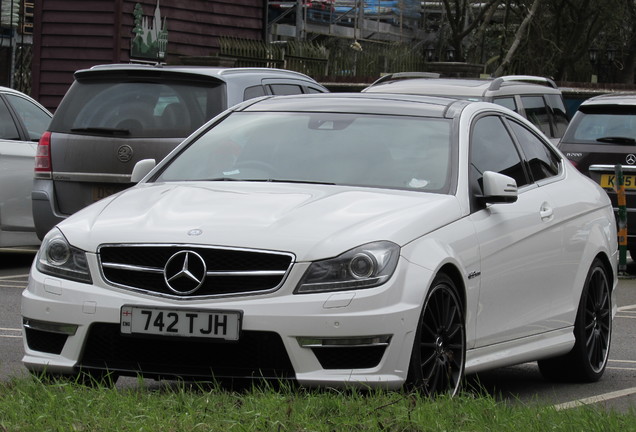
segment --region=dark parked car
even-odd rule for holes
[[[159,161],[187,136],[208,120],[235,104],[258,96],[327,92],[325,88],[306,75],[286,70],[259,68],[225,68],[134,65],[102,65],[74,73],[75,80],[56,111],[48,132],[44,134],[39,144],[32,198],[37,235],[41,238],[56,224],[71,214],[100,199],[131,186],[130,179],[132,168],[137,161],[150,158]]]
[[[10,88],[0,87],[0,248],[9,248],[13,251],[18,248],[39,246],[40,242],[35,233],[31,207],[31,191],[33,183],[33,168],[38,140],[50,123],[52,114],[36,101],[27,95]]]
[[[624,176],[627,206],[628,248],[632,257],[636,257],[636,93],[615,93],[590,98],[580,105],[559,145],[560,149],[575,166],[602,186],[610,196],[613,206],[617,211],[616,178],[616,165],[621,165]]]
[[[562,94],[554,81],[548,78],[522,75],[506,76],[493,79],[470,79],[434,78],[428,73],[414,73],[409,72],[386,75],[378,80],[362,91],[372,93],[392,93],[430,95],[491,102],[504,106],[516,112],[529,120],[549,138],[556,142],[562,136],[568,124],[568,118]]]

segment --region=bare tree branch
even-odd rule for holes
[[[521,42],[521,40],[524,36],[529,25],[533,19],[538,9],[541,0],[535,0],[531,7],[528,13],[519,27],[515,35],[515,38],[504,59],[500,65],[499,65],[494,74],[495,77],[501,76],[503,72],[510,62],[516,51]]]

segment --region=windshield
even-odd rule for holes
[[[318,183],[417,190],[448,193],[451,174],[451,123],[449,119],[377,115],[319,113],[244,112],[233,114],[201,136],[183,151],[165,168],[156,181],[212,180],[217,181],[269,181]]]

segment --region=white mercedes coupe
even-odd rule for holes
[[[122,375],[185,380],[261,379],[288,380],[304,386],[415,388],[429,395],[458,393],[465,374],[536,360],[543,376],[555,380],[598,381],[608,363],[617,280],[617,224],[607,195],[599,186],[577,171],[534,126],[511,110],[489,103],[409,95],[331,94],[259,98],[237,105],[200,128],[157,165],[152,159],[138,162],[130,180],[138,185],[100,201],[68,218],[47,234],[35,260],[22,301],[25,365],[32,373],[113,380]]]

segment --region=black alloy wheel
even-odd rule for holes
[[[453,282],[448,276],[441,274],[435,278],[425,302],[418,324],[407,380],[411,386],[429,396],[435,396],[445,394],[453,396],[459,392],[463,378],[466,348],[464,316],[462,304],[458,297],[456,288]]]
[[[611,300],[609,284],[604,270],[600,265],[593,268],[588,285],[588,292],[585,301],[584,317],[581,329],[584,337],[582,339],[585,343],[585,349],[590,367],[593,373],[597,374],[603,371],[607,363],[611,336]]]
[[[594,382],[599,380],[603,374],[607,364],[610,349],[612,326],[612,315],[611,288],[606,268],[600,260],[596,259],[593,263],[588,273],[580,301],[574,326],[575,345],[569,353],[563,356],[544,360],[538,362],[541,373],[547,379],[558,381]]]

